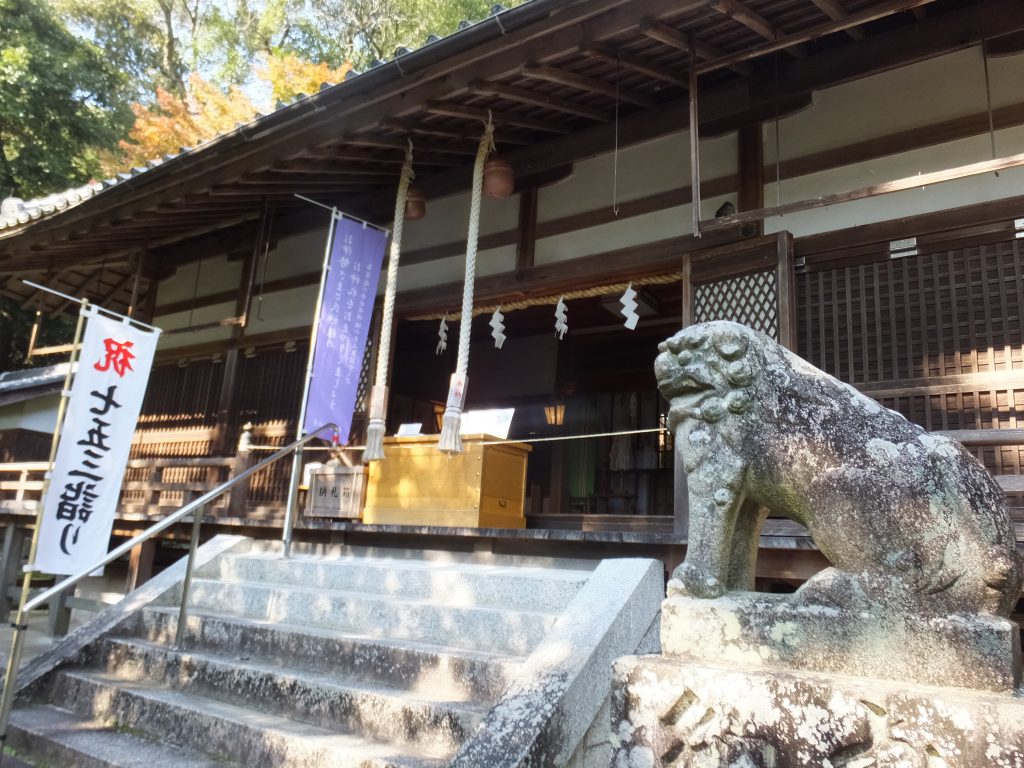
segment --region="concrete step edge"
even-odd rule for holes
[[[362,593],[349,590],[328,589],[319,587],[306,587],[299,585],[269,581],[252,582],[234,581],[229,582],[214,578],[193,578],[192,589],[207,587],[218,584],[229,586],[292,593],[315,597],[322,597],[346,599],[355,602],[380,602],[401,605],[440,609],[453,609],[535,617],[543,619],[555,618],[561,614],[562,610],[532,610],[521,608],[504,609],[498,606],[490,605],[470,606],[440,603],[424,598],[414,598],[382,593]]]
[[[112,637],[104,639],[105,644],[139,650],[152,655],[163,655],[179,661],[188,660],[224,670],[228,669],[245,670],[254,674],[277,678],[283,686],[287,685],[291,690],[296,684],[311,687],[323,687],[337,694],[348,694],[363,695],[390,700],[399,705],[437,710],[449,710],[463,717],[474,725],[489,708],[488,704],[465,701],[428,698],[413,691],[404,690],[388,685],[349,680],[335,676],[326,677],[313,675],[307,671],[291,667],[281,667],[265,664],[249,659],[232,658],[225,655],[187,649],[180,651],[161,644],[134,638],[121,638]]]
[[[37,761],[42,760],[53,766],[84,768],[151,768],[162,764],[176,768],[230,768],[236,764],[204,755],[192,749],[165,744],[94,720],[85,720],[64,709],[46,703],[13,710],[9,725],[9,744]]]
[[[109,711],[101,717],[127,727],[153,732],[159,727],[167,729],[176,737],[206,744],[216,756],[230,755],[245,765],[317,765],[323,768],[364,768],[379,760],[379,768],[408,768],[438,765],[436,761],[445,755],[420,755],[427,760],[409,757],[403,746],[378,742],[354,734],[340,733],[264,712],[162,686],[150,686],[112,679],[106,675],[80,669],[60,671],[57,677],[70,681],[79,694],[84,685],[93,695],[76,697],[75,702],[81,707],[106,705]]]
[[[314,626],[302,625],[219,612],[208,608],[189,610],[188,619],[204,620],[208,619],[231,624],[244,625],[270,630],[279,630],[284,633],[332,641],[346,641],[351,643],[451,657],[460,657],[486,663],[519,665],[527,658],[528,654],[519,655],[484,649],[458,648],[412,639],[379,637],[350,631],[343,632]],[[177,620],[178,608],[166,606],[147,606],[142,612],[144,616],[148,614],[159,614]]]

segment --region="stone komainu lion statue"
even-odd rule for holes
[[[1001,489],[981,465],[955,441],[930,434],[801,359],[766,336],[736,323],[718,321],[688,327],[661,344],[654,369],[661,392],[670,403],[669,422],[686,469],[690,504],[688,551],[669,588],[699,597],[716,597],[731,589],[752,589],[760,526],[769,512],[802,523],[834,567],[815,576],[801,588],[798,598],[831,604],[888,607],[918,614],[983,613],[1007,616],[1021,588],[1021,570],[1013,528]]]

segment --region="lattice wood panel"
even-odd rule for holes
[[[1024,325],[1021,314],[1024,303],[1024,255],[1021,240],[803,274],[798,285],[800,313],[800,354],[815,365],[877,397],[881,403],[929,430],[1012,428],[1024,427]],[[1020,474],[1024,456],[1020,447],[998,446],[975,451],[988,469],[996,474]]]
[[[729,320],[741,323],[762,332],[775,339],[779,339],[779,325],[776,274],[773,270],[750,273],[736,277],[710,282],[696,284],[693,288],[693,314],[695,323],[717,320]]]

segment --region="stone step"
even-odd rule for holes
[[[58,673],[53,687],[54,703],[65,706],[80,716],[115,723],[120,727],[161,734],[167,741],[182,745],[202,744],[206,751],[250,768],[434,768],[443,764],[444,755],[417,748],[415,756],[409,755],[399,746],[371,741],[355,735],[336,733],[307,723],[297,722],[275,715],[149,683],[126,681],[98,672],[71,670]]]
[[[456,699],[492,702],[504,691],[522,662],[522,658],[476,650],[458,650],[419,642],[347,634],[343,636],[332,630],[191,610],[184,639],[186,648],[250,657],[272,665],[287,666],[319,674],[333,674],[342,669],[351,680],[379,683],[408,690],[436,692],[440,696]],[[142,611],[133,630],[140,638],[169,645],[175,640],[178,610],[169,608],[152,608]]]
[[[125,729],[109,726],[100,721],[80,718],[67,710],[50,705],[36,705],[14,710],[11,715],[8,731],[8,744],[18,752],[19,756],[35,765],[56,768],[151,768],[158,766],[178,768],[231,768],[235,763],[204,755],[187,748],[155,742]]]
[[[190,605],[201,611],[210,610],[218,613],[335,630],[342,634],[354,632],[370,636],[409,639],[464,649],[485,650],[516,655],[525,655],[535,647],[558,618],[557,614],[547,612],[476,607],[441,606],[426,602],[393,596],[371,595],[296,586],[232,583],[206,579],[195,579],[192,583]]]
[[[250,555],[228,555],[220,558],[218,577],[228,582],[261,582],[275,584],[293,584],[330,590],[389,595],[430,601],[436,604],[466,607],[485,606],[544,611],[562,611],[591,575],[590,571],[520,567],[505,565],[400,559],[294,556],[286,561],[274,553]]]
[[[263,663],[259,660],[186,650],[180,653],[163,645],[135,639],[107,638],[103,655],[107,674],[121,681],[166,684],[175,689],[229,703],[242,701],[257,702],[260,710],[327,729],[357,734],[379,741],[415,746],[439,754],[451,753],[476,729],[486,711],[486,705],[461,700],[445,700],[441,692],[411,692],[346,680],[344,674],[321,675]]]
[[[455,564],[477,564],[555,570],[576,570],[590,573],[598,566],[599,560],[519,554],[499,554],[485,551],[463,552],[448,550],[415,549],[387,546],[359,546],[304,542],[294,542],[291,551],[292,556],[311,556],[343,560],[381,559],[391,561],[408,561]],[[266,554],[280,556],[282,549],[280,541],[254,540],[248,550],[250,554],[257,555]]]

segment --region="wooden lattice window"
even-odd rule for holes
[[[747,274],[727,279],[694,285],[694,321],[698,323],[715,320],[729,320],[741,323],[778,340],[779,330],[776,273],[772,270]]]

